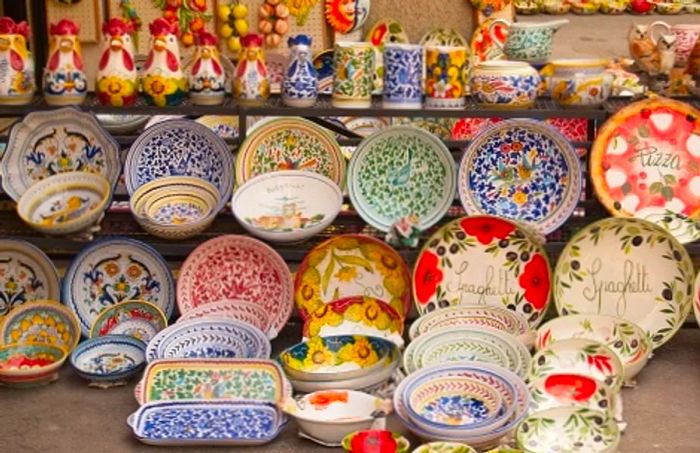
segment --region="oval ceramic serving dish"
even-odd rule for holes
[[[530,383],[531,402],[530,413],[558,407],[569,407],[585,408],[603,412],[610,416],[615,415],[615,395],[609,386],[595,378],[581,374],[555,373],[540,378]]]
[[[47,344],[59,347],[69,354],[76,346],[80,340],[81,334],[78,319],[66,306],[54,301],[34,301],[30,304],[24,304],[14,309],[0,321],[0,343],[9,344]]]
[[[67,356],[66,350],[56,346],[47,344],[10,344],[0,346],[0,382],[5,385],[15,387],[28,387],[46,384],[58,379],[57,371],[63,364]]]
[[[278,334],[271,325],[270,314],[261,306],[254,303],[236,299],[224,299],[219,301],[210,303],[196,307],[181,316],[177,321],[180,322],[205,318],[221,318],[245,322],[253,326],[266,333],[269,339],[274,339]]]
[[[70,362],[80,376],[92,382],[101,383],[124,381],[138,373],[145,365],[145,354],[146,344],[142,341],[130,336],[120,335],[109,335],[102,337],[92,338],[82,343],[71,353]]]
[[[109,335],[126,335],[147,343],[159,332],[168,326],[165,315],[159,307],[149,302],[138,300],[130,300],[115,304],[102,310],[91,327],[89,337],[93,338]]]

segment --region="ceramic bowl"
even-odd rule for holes
[[[545,376],[534,381],[529,384],[531,396],[530,412],[536,412],[557,407],[577,407],[600,411],[612,416],[614,415],[615,396],[610,388],[604,383],[587,375],[556,373]]]
[[[471,77],[471,92],[480,104],[492,107],[517,108],[526,108],[534,105],[541,81],[540,75],[535,68],[525,62],[501,60],[488,60],[479,64],[473,69]]]
[[[146,344],[142,341],[130,336],[122,335],[108,335],[90,339],[83,342],[71,353],[70,362],[76,371],[78,375],[98,385],[104,385],[124,383],[140,371],[146,364],[145,356]]]
[[[110,182],[101,175],[84,172],[68,172],[53,175],[34,184],[21,196],[17,205],[17,212],[21,219],[32,228],[45,234],[60,236],[82,233],[97,226],[109,205],[112,197],[112,188]]]
[[[235,191],[231,202],[233,214],[241,225],[250,233],[265,240],[276,242],[293,242],[302,241],[314,236],[330,225],[341,210],[343,198],[341,189],[330,179],[317,173],[299,170],[286,170],[259,175],[249,180]]]
[[[148,122],[151,116],[147,115],[126,115],[104,114],[97,114],[96,117],[102,127],[106,129],[110,133],[116,135],[127,135],[138,130]]]
[[[399,434],[384,430],[367,430],[365,431],[360,431],[349,434],[342,440],[342,445],[344,450],[349,453],[370,453],[374,452],[391,453],[407,453],[410,447],[409,441]]]
[[[290,383],[296,392],[307,393],[326,390],[345,389],[358,390],[372,393],[381,391],[386,388],[390,378],[393,378],[396,369],[398,365],[398,357],[394,356],[394,360],[388,360],[380,367],[360,376],[352,378],[340,380],[322,381],[314,380],[312,381],[298,380],[290,378]]]
[[[59,302],[46,300],[37,300],[15,307],[0,320],[0,344],[46,344],[64,349],[68,355],[77,346],[81,337],[80,321],[72,310]]]
[[[266,333],[269,340],[274,338],[278,335],[271,323],[270,316],[263,306],[255,303],[234,299],[224,299],[219,301],[198,306],[185,313],[179,318],[177,322],[181,322],[198,319],[207,318],[219,318],[235,320],[245,322],[257,328]]]
[[[552,73],[546,82],[553,100],[563,106],[596,106],[606,101],[611,93],[614,76],[605,70],[609,62],[604,59],[560,59],[550,61]]]
[[[285,402],[282,408],[286,413],[295,418],[302,432],[317,440],[321,441],[325,444],[339,444],[346,435],[353,432],[370,429],[377,415],[382,412],[388,415],[392,409],[392,402],[362,392],[351,390],[332,390],[328,391],[319,391],[304,396],[297,400],[290,399]]]
[[[656,3],[656,13],[666,15],[671,15],[680,14],[685,9],[685,5],[682,3],[677,3],[670,2],[666,3]]]
[[[164,313],[157,305],[141,300],[127,300],[107,307],[102,310],[91,326],[89,337],[93,338],[109,335],[127,335],[147,343],[159,332],[167,327],[167,319]]]
[[[477,451],[468,445],[456,442],[432,442],[420,446],[412,451],[415,453],[477,453]]]
[[[12,344],[0,346],[0,382],[5,385],[16,387],[31,387],[50,383],[58,378],[57,372],[67,358],[66,351],[58,347],[46,344]]]
[[[532,414],[517,428],[516,437],[518,447],[529,453],[553,453],[578,451],[589,453],[616,453],[620,438],[620,432],[615,422],[604,413],[584,408],[568,407],[550,409]]]

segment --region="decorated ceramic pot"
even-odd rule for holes
[[[11,344],[0,346],[0,384],[11,387],[34,387],[47,384],[58,379],[58,371],[68,357],[66,351],[56,346],[48,344]]]
[[[390,108],[420,109],[422,105],[423,89],[423,71],[424,65],[423,58],[424,54],[422,46],[409,44],[386,43],[384,47],[383,59],[384,70],[383,93],[383,107]]]
[[[554,73],[548,78],[547,83],[552,99],[564,106],[595,106],[605,102],[611,93],[614,77],[612,73],[606,72],[607,60],[599,59],[572,59],[568,60],[554,60],[550,63]]]
[[[282,99],[285,104],[292,107],[309,107],[314,105],[318,96],[318,73],[313,63],[310,47],[313,39],[308,35],[300,34],[288,39],[288,45],[291,51],[291,57],[288,65],[285,70],[284,79],[282,86]]]
[[[585,408],[603,412],[609,416],[614,416],[615,395],[608,385],[599,380],[584,374],[553,373],[538,379],[530,383],[531,404],[530,411],[535,412],[558,407],[570,407]]]
[[[225,96],[225,90],[226,84],[224,71],[220,54],[217,47],[218,41],[216,36],[206,31],[203,31],[197,34],[197,45],[195,49],[194,60],[188,72],[190,94],[190,98],[193,104],[198,105],[218,105],[223,103]]]
[[[178,36],[178,23],[171,23],[163,18],[159,18],[150,23],[151,45],[146,62],[141,70],[140,74],[143,92],[147,102],[158,107],[173,106],[178,105],[184,101],[188,87],[187,80],[181,67]]]
[[[407,453],[410,445],[407,439],[398,434],[383,430],[371,430],[352,433],[346,436],[341,443],[346,453],[372,453],[376,452],[387,453]]]
[[[70,20],[63,19],[56,24],[50,24],[49,55],[47,64],[44,70],[43,83],[45,100],[50,105],[61,105],[80,104],[84,101],[87,94],[88,82],[83,68],[82,53],[78,38],[79,26]]]
[[[11,17],[0,17],[0,104],[7,105],[24,105],[30,103],[36,89],[34,78],[34,63],[32,55],[27,46],[27,40],[30,35],[30,29],[26,22],[15,23]]]
[[[102,104],[117,107],[132,105],[136,100],[138,92],[138,79],[135,61],[135,47],[131,36],[134,32],[132,23],[119,18],[112,18],[102,26],[103,41],[96,79],[95,91]]]
[[[233,81],[233,93],[234,97],[239,103],[249,105],[258,105],[266,101],[270,93],[270,83],[267,68],[264,61],[263,40],[261,36],[256,34],[247,34],[241,41],[243,48],[239,57]]]
[[[369,108],[371,104],[371,98],[374,87],[373,81],[375,58],[371,42],[336,42],[334,49],[334,73],[332,99],[333,106],[343,108]]]
[[[359,29],[365,23],[370,11],[370,0],[325,0],[325,15],[327,21],[335,31],[341,34],[347,34]]]
[[[496,107],[503,107],[524,108],[531,107],[535,102],[541,81],[539,73],[526,62],[491,60],[481,63],[473,69],[471,76],[471,93],[481,104]]]
[[[504,19],[495,19],[490,26],[490,32],[495,45],[503,50],[508,59],[515,60],[526,61],[532,63],[545,63],[551,55],[554,35],[558,29],[570,22],[564,19],[540,23],[530,22],[526,22],[510,23]],[[496,24],[505,24],[508,28],[508,35],[504,44],[495,35],[495,30]]]
[[[465,95],[465,86],[466,82],[465,75],[468,62],[468,51],[466,47],[436,46],[426,46],[425,51],[426,79],[425,92],[426,97],[425,104],[427,108],[446,109],[461,109],[466,105]]]

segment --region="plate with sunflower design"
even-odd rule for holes
[[[309,314],[329,303],[345,297],[362,296],[372,297],[386,302],[405,319],[411,309],[410,273],[407,265],[399,253],[384,242],[365,235],[344,234],[336,236],[318,245],[307,254],[298,268],[294,284],[295,300],[301,316],[305,320],[309,318]]]
[[[413,273],[412,282],[414,301],[418,313],[422,314],[451,306],[466,305],[484,305],[502,307],[523,315],[531,328],[537,327],[550,302],[551,277],[549,260],[540,239],[528,229],[508,220],[492,216],[471,216],[457,219],[443,226],[431,236],[418,256]]]
[[[81,333],[77,318],[73,312],[65,306],[55,301],[41,300],[19,306],[6,315],[0,324],[0,344],[28,344],[45,343],[59,347],[69,354],[77,345],[80,340]]]
[[[582,172],[579,158],[575,150],[564,136],[552,127],[540,121],[525,119],[510,119],[491,125],[478,134],[464,152],[459,169],[458,184],[460,199],[467,214],[488,214],[523,222],[546,234],[555,230],[571,216],[579,201],[582,185]]]

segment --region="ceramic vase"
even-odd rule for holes
[[[427,108],[444,109],[460,109],[465,107],[465,77],[468,53],[466,47],[436,46],[430,46],[425,49],[426,79],[425,91],[426,97],[425,104]]]
[[[551,64],[554,72],[547,82],[550,92],[550,96],[559,104],[563,106],[595,106],[605,102],[611,93],[614,77],[612,73],[606,72],[607,60],[593,59],[571,59],[569,60],[554,60]]]
[[[236,69],[234,79],[233,91],[235,99],[241,104],[248,105],[260,105],[268,99],[270,91],[270,85],[268,72],[264,60],[264,52],[262,48],[263,40],[261,36],[256,34],[249,34],[240,40],[243,47],[240,55]]]
[[[159,18],[150,23],[151,44],[147,59],[141,73],[141,80],[144,97],[149,104],[161,107],[180,105],[184,100],[187,93],[187,79],[184,75],[181,66],[178,39],[178,23],[171,23],[163,18]]]
[[[206,31],[198,33],[194,57],[194,61],[188,72],[190,95],[192,103],[196,105],[219,105],[223,103],[225,98],[225,76],[218,47],[218,40],[216,36]]]
[[[120,18],[112,18],[102,26],[103,41],[96,79],[96,94],[102,104],[117,107],[132,105],[136,101],[138,90],[138,79],[134,56],[135,50],[131,35],[134,31],[131,22],[127,22]]]
[[[334,49],[334,73],[332,97],[332,103],[334,107],[345,108],[369,108],[371,104],[371,98],[374,87],[373,77],[374,71],[375,54],[370,43],[366,42],[336,42]]]
[[[384,65],[383,104],[384,108],[411,109],[420,109],[422,104],[423,88],[423,49],[421,45],[401,44],[386,44],[383,56]]]
[[[49,57],[44,72],[43,82],[45,101],[50,105],[63,105],[80,104],[84,101],[87,94],[87,79],[83,68],[82,55],[79,41],[77,36],[79,32],[79,26],[68,19],[63,19],[56,24],[50,24]]]
[[[285,72],[282,87],[282,99],[285,104],[291,107],[310,107],[315,104],[318,96],[318,73],[313,63],[312,56],[310,48],[312,40],[308,35],[300,34],[288,39],[288,45],[291,51],[291,56],[289,64]]]
[[[553,37],[557,30],[570,21],[564,19],[540,23],[528,22],[510,23],[503,19],[495,19],[489,27],[489,32],[494,43],[499,49],[501,49],[509,60],[525,61],[534,64],[538,64],[545,63],[551,55],[553,42]],[[499,40],[496,34],[496,24],[501,24],[508,27],[508,36],[504,43]]]
[[[25,105],[32,101],[36,87],[34,80],[34,64],[32,56],[27,47],[26,41],[30,34],[30,29],[26,22],[15,23],[11,17],[0,17],[0,105]]]
[[[481,63],[473,70],[471,80],[471,92],[481,104],[496,107],[528,108],[532,106],[536,99],[541,81],[539,74],[534,68],[525,62],[492,60]]]

